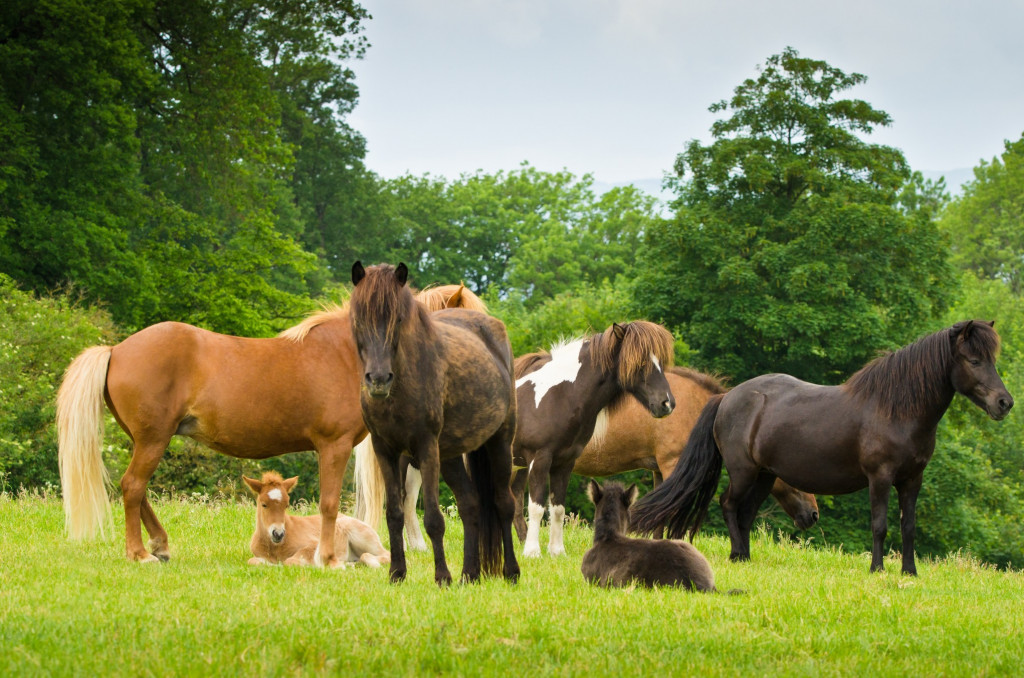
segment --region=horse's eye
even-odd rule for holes
[[[977,366],[981,364],[981,361],[976,359],[969,359],[969,363],[973,366]]]
[[[269,506],[265,503],[263,503],[260,505],[264,508],[266,508]]]

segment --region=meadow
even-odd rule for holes
[[[197,499],[158,499],[154,505],[171,537],[172,561],[157,565],[130,564],[123,558],[123,517],[115,504],[115,536],[112,540],[70,544],[63,535],[63,513],[58,499],[42,495],[0,496],[0,675],[416,675],[674,675],[731,676],[750,671],[772,675],[1019,675],[1024,657],[1023,613],[1024,573],[994,569],[963,553],[936,560],[919,558],[919,578],[901,576],[897,558],[889,556],[884,574],[869,574],[869,554],[850,555],[817,544],[820,534],[802,542],[778,541],[764,529],[753,536],[751,563],[729,563],[726,539],[701,535],[695,543],[711,562],[719,590],[741,589],[743,593],[696,594],[673,588],[604,590],[585,583],[578,568],[593,535],[588,525],[575,520],[566,526],[566,557],[521,561],[523,575],[516,586],[499,579],[441,589],[434,585],[431,555],[410,553],[409,577],[402,585],[389,584],[386,570],[354,568],[337,571],[246,565],[255,512],[252,504]],[[449,515],[445,548],[453,574],[461,569],[461,524]]]

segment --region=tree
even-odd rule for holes
[[[1024,135],[1014,142],[1006,141],[1002,160],[994,157],[991,162],[982,162],[974,170],[975,179],[966,185],[964,192],[945,209],[940,220],[940,228],[949,235],[952,246],[952,260],[954,264],[973,271],[981,277],[1005,281],[1016,296],[1024,295]]]
[[[732,99],[711,105],[710,111],[731,113],[712,125],[713,142],[707,146],[693,140],[676,159],[676,216],[652,227],[646,234],[634,295],[639,310],[680,330],[683,337],[698,353],[697,364],[724,372],[738,381],[766,372],[783,371],[816,382],[836,383],[867,361],[878,348],[899,346],[920,334],[927,321],[942,311],[952,284],[943,244],[922,199],[910,208],[900,202],[910,173],[902,154],[896,149],[867,143],[858,136],[890,122],[889,116],[861,100],[837,99],[837,94],[866,81],[862,74],[846,74],[822,61],[802,58],[791,48],[769,58],[756,79],[749,79],[735,89]]]

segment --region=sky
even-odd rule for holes
[[[725,99],[771,55],[793,46],[804,57],[826,60],[833,67],[866,75],[869,81],[841,94],[845,98],[860,98],[891,115],[893,122],[866,139],[902,149],[911,167],[928,175],[945,174],[949,183],[970,177],[970,168],[1001,154],[1005,140],[1017,140],[1024,131],[1024,1],[779,0],[361,0],[372,16],[364,32],[371,45],[363,59],[352,63],[361,97],[348,122],[368,139],[367,167],[387,178],[409,173],[454,179],[465,172],[511,170],[526,162],[541,170],[591,174],[597,184],[657,184],[690,139],[711,142],[712,103]]]

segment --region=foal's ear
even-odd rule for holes
[[[250,478],[243,476],[243,480],[253,494],[257,495],[258,497],[262,489],[262,483],[258,480]]]
[[[613,334],[617,340],[622,340],[625,334],[625,330],[624,326],[617,323],[613,323],[612,330],[613,328]]]
[[[586,492],[589,499],[596,505],[603,497],[603,493],[601,488],[595,480],[591,479],[587,485]]]
[[[352,270],[352,279],[353,285],[358,285],[361,280],[365,277],[366,273],[361,261],[357,260],[353,265]]]
[[[286,493],[290,493],[296,485],[298,481],[298,476],[283,480],[282,486]]]
[[[990,327],[994,328],[995,319],[987,323]]]
[[[638,492],[638,489],[635,483],[625,489],[623,496],[623,502],[626,508],[629,508],[636,500]]]
[[[408,270],[407,266],[403,263],[399,263],[395,271],[396,278],[400,284],[404,286],[406,284],[408,277]]]

